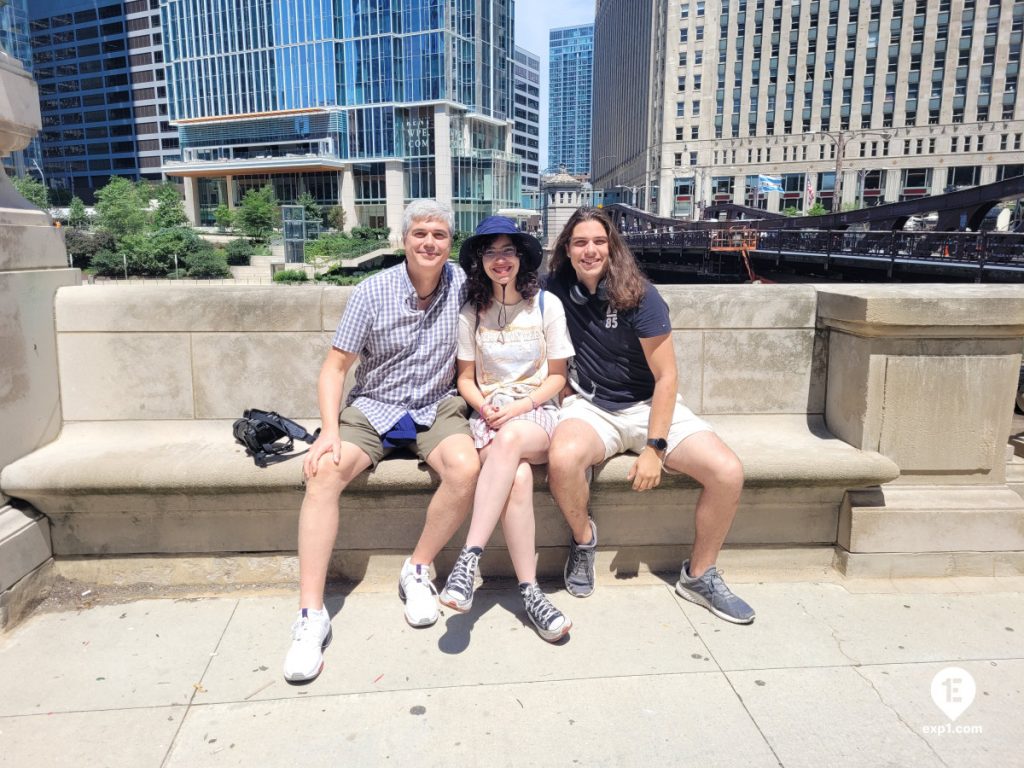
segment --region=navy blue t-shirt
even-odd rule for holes
[[[668,306],[653,285],[647,284],[645,294],[637,308],[618,312],[593,295],[585,305],[575,304],[569,296],[569,288],[575,283],[551,274],[546,287],[563,302],[569,332],[575,351],[575,366],[579,384],[586,397],[602,408],[617,411],[651,398],[654,390],[654,379],[639,339],[666,335],[672,331]]]

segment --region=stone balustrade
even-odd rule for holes
[[[1024,502],[1005,483],[1006,450],[1024,327],[1024,288],[934,285],[928,286],[718,285],[661,287],[671,309],[681,394],[733,446],[745,465],[747,482],[722,561],[743,567],[836,568],[855,575],[999,574],[1024,572]],[[232,439],[230,425],[247,407],[273,409],[316,427],[315,376],[351,288],[324,287],[80,286],[60,289],[56,297],[56,343],[62,430],[58,438],[1,468],[0,489],[44,515],[59,570],[96,581],[292,581],[295,577],[295,527],[302,493],[299,457],[261,470]],[[599,566],[626,577],[640,569],[676,569],[692,536],[692,508],[699,490],[687,477],[669,476],[657,491],[637,495],[624,480],[632,459],[618,456],[595,472],[592,510],[602,533]],[[366,578],[375,562],[393,566],[414,545],[435,478],[412,459],[389,459],[354,483],[342,498],[340,532],[331,568],[334,577]],[[536,471],[539,565],[542,575],[557,575],[564,559],[566,528]],[[488,573],[511,572],[498,533],[487,562]],[[443,572],[461,543],[461,532],[437,561]]]

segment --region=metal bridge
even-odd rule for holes
[[[718,280],[751,280],[765,271],[852,280],[886,280],[1004,282],[1024,282],[1024,226],[1019,220],[1016,232],[956,231],[965,221],[969,229],[976,229],[996,204],[1024,197],[1024,175],[999,182],[945,194],[834,214],[792,217],[731,204],[708,207],[706,215],[723,217],[696,221],[668,220],[622,204],[606,208],[641,263],[649,272]],[[934,212],[938,214],[934,231],[903,231],[903,227],[911,217]],[[731,239],[748,243],[744,249],[721,247]]]

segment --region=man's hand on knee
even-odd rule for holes
[[[339,435],[326,435],[321,434],[307,452],[303,467],[305,478],[315,477],[319,467],[320,460],[329,453],[334,464],[339,465],[341,458],[341,441]]]

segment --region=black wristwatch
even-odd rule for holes
[[[647,440],[646,445],[651,447],[658,451],[666,451],[668,444],[666,438],[653,438]]]

